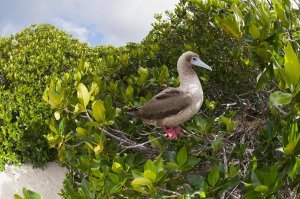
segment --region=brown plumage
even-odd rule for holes
[[[148,124],[157,126],[163,128],[168,135],[170,139],[176,138],[178,135],[182,135],[179,126],[179,125],[183,123],[189,119],[198,112],[202,104],[203,100],[203,94],[202,87],[199,80],[197,75],[193,69],[191,65],[197,65],[211,70],[211,68],[200,60],[197,54],[189,51],[182,54],[178,61],[177,68],[179,73],[180,85],[178,88],[168,88],[164,90],[155,96],[148,102],[144,106],[133,112],[131,114],[141,119]]]
[[[191,94],[182,92],[178,90],[172,89],[167,89],[157,95],[151,100],[138,110],[137,109],[136,116],[138,117],[149,120],[161,119],[169,116],[178,114],[181,110],[185,108],[191,103],[192,99],[192,98]]]

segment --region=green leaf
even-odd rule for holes
[[[219,180],[219,168],[216,166],[214,166],[208,175],[208,178],[207,179],[209,184],[213,187],[214,187]]]
[[[86,197],[87,198],[91,198],[90,183],[85,179],[84,178],[81,182],[81,188],[83,191]]]
[[[266,176],[265,175],[264,183],[266,186],[270,186],[273,185],[273,184],[276,180],[278,176],[278,165],[274,164],[276,165],[272,165],[270,168],[270,170]]]
[[[163,159],[160,157],[155,161],[156,171],[159,172],[164,171],[163,163]]]
[[[220,116],[219,119],[219,121],[225,125],[226,127],[226,132],[230,133],[234,130],[235,126],[235,124],[232,120],[231,118],[228,118],[224,116]]]
[[[258,192],[265,192],[269,189],[268,186],[262,185],[257,185],[259,186],[255,187],[255,191]]]
[[[88,122],[87,121],[86,126],[95,127],[101,126],[102,125],[98,122]]]
[[[289,141],[289,142],[285,148],[284,146],[283,152],[284,150],[284,154],[288,156],[293,154],[294,151],[297,145],[300,140],[300,134],[294,139],[296,140],[293,140]]]
[[[193,185],[196,189],[199,189],[201,186],[204,181],[205,183],[205,178],[203,176],[192,174],[188,174],[186,178],[187,178],[188,182]]]
[[[103,143],[99,143],[101,144],[98,144],[93,148],[95,155],[98,155],[103,151],[104,147]]]
[[[145,170],[144,173],[144,177],[148,178],[149,179],[154,182],[156,179],[156,173],[150,170]]]
[[[178,170],[180,168],[179,165],[178,165],[174,162],[167,162],[166,164],[168,168],[175,170]]]
[[[83,112],[85,112],[85,107],[83,107],[83,105],[79,103],[75,105],[74,109],[74,113],[77,114]]]
[[[149,170],[155,173],[156,175],[156,167],[154,163],[150,160],[148,159],[145,164],[144,166],[144,170]]]
[[[120,181],[119,176],[118,174],[112,173],[108,173],[108,175],[112,181],[113,183],[118,184],[119,184]]]
[[[223,18],[223,19],[219,17],[216,17],[216,22],[219,27],[224,31],[236,38],[240,38],[241,36],[239,25],[239,24],[232,19],[228,17],[227,18]]]
[[[266,70],[265,70],[257,76],[256,91],[257,92],[261,91],[267,84],[268,80],[268,76],[267,75]]]
[[[139,77],[137,81],[137,85],[139,86],[143,86],[143,85],[147,79],[149,75],[149,72],[147,68],[139,67],[138,71]]]
[[[48,102],[51,106],[52,109],[57,108],[60,104],[62,101],[64,97],[64,93],[63,92],[59,93],[57,93],[53,90],[52,89],[49,93],[49,98]]]
[[[208,190],[208,183],[207,185],[206,181],[201,181],[199,190],[199,194],[200,198],[206,198],[206,194]]]
[[[25,188],[23,188],[22,191],[25,197],[25,199],[42,199],[42,197],[40,196],[41,195],[33,191],[29,190],[28,190]]]
[[[76,71],[78,72],[74,75],[75,80],[78,82],[80,82],[82,76],[81,75],[80,71]]]
[[[167,66],[165,65],[164,65],[160,68],[158,80],[160,84],[163,84],[167,82],[169,77],[169,70]]]
[[[260,32],[256,25],[255,25],[252,21],[249,26],[249,32],[252,37],[252,38],[257,39],[261,38],[260,37]]]
[[[89,93],[87,88],[86,87],[83,83],[79,83],[79,85],[77,87],[77,94],[79,102],[85,107],[83,108],[86,108],[90,100],[90,93]]]
[[[231,5],[231,10],[234,12],[235,20],[239,25],[239,26],[243,25],[244,21],[243,19],[243,15],[241,11],[237,5],[236,3],[235,3]]]
[[[281,1],[277,0],[272,0],[273,5],[274,9],[275,12],[278,18],[279,19],[280,19],[283,24],[285,28],[289,28],[289,23],[286,17],[286,15],[285,11],[284,6]]]
[[[184,165],[181,170],[183,171],[187,171],[193,169],[195,166],[196,165],[200,162],[200,159],[194,157],[190,157]]]
[[[86,136],[90,134],[89,131],[81,127],[77,127],[76,130],[76,131],[79,137],[82,137]]]
[[[185,163],[187,160],[187,150],[185,146],[183,146],[179,151],[177,155],[177,162],[180,168],[181,167],[185,164]]]
[[[120,174],[123,170],[123,169],[122,165],[117,162],[113,162],[112,168],[112,172],[113,171],[116,173]]]
[[[213,139],[212,148],[215,153],[217,151],[221,149],[219,148],[221,148],[223,144],[223,140],[222,136],[215,136],[215,137],[214,141]]]
[[[160,142],[159,143],[159,139],[158,141],[157,138],[153,136],[149,135],[148,138],[149,141],[151,141],[151,143],[160,149],[162,149],[162,146]]]
[[[104,103],[106,110],[109,111],[113,108],[113,104],[112,97],[109,95],[108,94],[105,98]]]
[[[199,197],[202,198],[206,198],[206,193],[203,191],[199,191]]]
[[[293,97],[294,96],[290,93],[285,93],[280,91],[277,91],[273,92],[270,96],[270,104],[271,106],[286,105],[290,103]]]
[[[49,126],[50,130],[56,134],[60,134],[59,133],[55,126],[50,124]]]
[[[99,92],[100,91],[99,88],[98,84],[96,82],[92,82],[91,88],[90,92],[89,92],[91,96],[96,96]]]
[[[294,178],[296,174],[298,174],[300,170],[300,158],[296,157],[295,160],[294,164],[288,173],[288,175],[290,178]]]
[[[284,62],[285,67],[284,74],[285,81],[287,82],[289,87],[293,90],[296,87],[300,80],[300,64],[297,56],[293,49],[292,45],[289,42],[288,44],[283,51],[285,51]]]
[[[132,181],[131,184],[133,188],[133,189],[137,191],[145,194],[149,194],[153,188],[153,185],[151,180],[147,178],[143,177],[139,177],[141,178],[137,178]],[[148,187],[148,191],[146,188],[143,187],[146,186]]]
[[[133,97],[134,91],[133,87],[130,85],[129,85],[126,90],[125,93],[126,97],[129,99],[131,99]]]
[[[105,113],[106,111],[104,104],[105,103],[101,100],[97,100],[93,103],[92,108],[92,110],[93,116],[97,122],[103,123],[105,121],[106,117]]]
[[[138,178],[134,179],[131,183],[132,186],[139,185],[146,185],[150,187],[152,186],[152,182],[147,178],[143,177]]]
[[[14,195],[14,199],[23,199],[23,197],[19,196],[21,195],[15,194]]]
[[[131,171],[134,178],[136,178],[143,177],[143,173],[137,170],[133,170]]]
[[[94,148],[89,142],[85,142],[86,146],[92,150],[94,150]]]

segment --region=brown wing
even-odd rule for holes
[[[175,115],[188,106],[189,106],[192,101],[192,97],[190,93],[183,92],[175,88],[168,88],[157,95],[136,112],[136,116],[140,117],[140,118],[152,120],[160,119],[173,115]]]

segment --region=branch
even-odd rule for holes
[[[238,186],[236,186],[231,192],[227,191],[224,191],[230,195],[227,197],[227,199],[230,198],[231,195],[231,198],[235,199],[239,199],[240,198],[234,195],[233,196],[233,192],[237,189]]]
[[[112,134],[104,129],[98,126],[99,127],[95,127],[106,134],[111,137],[121,142],[125,142],[131,144],[133,143],[131,142],[129,142]],[[93,120],[90,116],[88,112],[88,110],[85,111],[86,115],[82,117],[85,117],[89,119],[89,121],[93,121]]]
[[[148,153],[158,153],[159,151],[155,149],[146,147],[144,145],[154,140],[156,140],[154,139],[150,140],[144,143],[139,144],[134,141],[130,140],[127,136],[131,136],[129,134],[119,130],[111,128],[108,129],[112,131],[110,132],[99,126],[98,125],[97,129],[104,133],[108,136],[112,138],[117,141],[119,141],[118,145],[124,149],[118,154],[120,154],[127,150],[128,149],[133,149],[138,148],[138,149]],[[85,112],[86,114],[83,116],[82,117],[90,119],[88,120],[90,121],[94,121],[91,117],[87,109]],[[116,135],[114,135],[112,132],[116,133],[118,134]],[[125,145],[125,146],[123,145],[124,143]],[[155,138],[157,139],[159,138]]]
[[[226,150],[223,146],[223,154],[224,164],[224,168],[225,178],[229,177],[228,176],[228,162],[226,154]]]
[[[130,146],[125,147],[122,151],[118,153],[119,155],[123,153],[124,152],[129,149],[138,148],[143,146],[149,143],[150,143],[155,140],[159,139],[161,137],[158,137],[154,138],[143,143]]]
[[[171,191],[160,187],[156,187],[158,190],[163,192],[172,194],[176,196],[177,197],[183,195],[177,192]]]
[[[85,143],[86,142],[83,141],[79,142],[79,143],[74,145],[70,145],[66,143],[64,143],[66,147],[70,148],[74,148],[80,146],[80,145]]]

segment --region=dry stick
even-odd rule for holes
[[[114,135],[100,127],[97,127],[99,130],[105,133],[111,137],[115,139],[120,141],[121,142],[128,142],[126,141],[125,140]],[[87,110],[85,111],[86,113],[86,118],[90,119],[89,120],[89,121],[93,121],[93,120],[90,116]],[[131,144],[130,142],[129,144]]]
[[[239,185],[237,185],[231,192],[227,191],[227,192],[229,195],[226,199],[230,199],[229,198],[231,195],[234,199],[238,199],[240,198],[234,195],[233,194],[233,193],[237,188]]]
[[[178,196],[179,196],[183,195],[177,192],[171,191],[160,187],[156,187],[158,190],[168,193]]]
[[[116,136],[104,129],[100,127],[97,127],[98,129],[116,140],[120,141],[122,143],[126,143],[128,145],[132,145],[130,146],[125,146],[126,151],[127,149],[136,148],[140,148],[141,150],[145,150],[150,151],[148,150],[154,151],[156,150],[150,149],[144,146],[146,144],[155,139],[153,139],[141,144],[137,144],[136,142],[130,140],[125,136],[122,138]],[[94,121],[93,120],[90,116],[87,110],[86,111],[86,116],[90,121]],[[120,133],[124,135],[125,133],[119,130],[113,129],[115,132]],[[124,147],[123,145],[122,147]],[[122,150],[121,152],[123,152]]]
[[[117,133],[124,135],[131,136],[129,134],[117,129],[112,128],[110,127],[109,129]]]
[[[65,142],[66,147],[70,148],[74,148],[80,146],[80,145],[85,143],[86,142],[83,141],[79,142],[79,143],[74,145],[70,145],[66,143]]]
[[[223,154],[224,164],[224,168],[225,178],[228,177],[228,161],[226,155],[226,151],[224,147],[223,148]],[[224,199],[226,194],[226,192],[225,190],[222,194],[221,199]]]
[[[146,136],[158,133],[156,132],[149,132],[142,130],[140,130],[144,133],[138,133],[141,135]]]
[[[238,199],[240,198],[232,194],[232,192],[226,191],[225,192],[229,194],[229,196],[233,197],[234,199]],[[226,199],[229,198],[228,196]]]
[[[223,154],[224,164],[225,178],[229,177],[228,176],[228,162],[226,154],[226,150],[223,146]]]
[[[226,191],[224,191],[221,196],[220,199],[224,199],[226,194]]]
[[[125,147],[122,151],[118,153],[119,155],[126,151],[126,150],[136,148],[141,147],[149,143],[150,143],[155,140],[160,139],[160,137],[155,137],[157,138],[154,138],[143,143],[130,146]]]
[[[197,139],[197,138],[201,138],[202,137],[195,134],[195,133],[186,129],[182,129],[184,133],[185,133]]]
[[[226,154],[226,150],[224,146],[223,148],[223,154],[224,164],[225,178],[229,177],[228,176],[228,162]],[[222,194],[221,199],[224,199],[225,198],[225,194],[228,193],[231,195],[232,195],[230,192],[226,191],[225,190]]]

